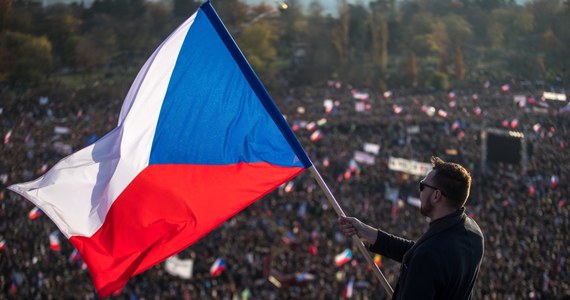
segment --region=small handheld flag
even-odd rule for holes
[[[70,255],[68,259],[68,260],[70,263],[74,263],[78,262],[81,258],[81,256],[78,251],[77,249],[74,249]]]
[[[37,218],[42,214],[41,210],[37,207],[35,207],[29,212],[28,216],[30,220],[33,220]]]
[[[221,258],[217,258],[214,262],[210,268],[210,274],[214,277],[220,276],[222,272],[226,270],[227,267],[226,264],[225,260]]]
[[[336,266],[341,266],[348,262],[352,259],[352,251],[348,248],[339,254],[335,256],[335,262]]]
[[[355,278],[351,277],[348,282],[346,286],[343,290],[342,295],[343,298],[352,298],[353,294],[354,279]]]
[[[53,231],[49,236],[50,248],[54,251],[59,251],[61,250],[59,236],[59,232],[57,231]]]

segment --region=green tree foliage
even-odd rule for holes
[[[314,2],[310,7],[309,14],[307,21],[307,29],[301,40],[301,45],[304,45],[303,49],[297,54],[304,54],[296,61],[294,73],[289,77],[292,84],[299,84],[304,83],[321,84],[330,78],[335,71],[338,65],[338,57],[331,41],[332,32],[330,29],[333,25],[335,20],[330,17],[325,17],[323,8],[318,3]]]
[[[294,74],[298,73],[300,63],[303,58],[303,54],[308,45],[306,42],[307,32],[310,28],[307,28],[307,19],[303,16],[302,3],[296,0],[291,1],[287,1],[288,5],[287,10],[281,12],[277,19],[279,32],[278,44],[278,48],[281,56],[282,55],[289,58],[290,65],[289,74]]]
[[[489,34],[495,36],[490,40],[493,41],[493,46],[505,47],[510,50],[520,49],[521,46],[524,46],[525,39],[531,32],[534,27],[534,16],[528,12],[522,9],[510,9],[502,8],[491,11],[491,23],[488,32]]]
[[[335,48],[337,52],[338,58],[338,71],[339,77],[344,80],[348,79],[348,67],[350,47],[349,42],[349,37],[350,13],[348,4],[347,0],[339,0],[338,4],[338,11],[339,17],[334,28],[332,36],[332,41]]]
[[[386,84],[384,78],[386,74],[388,62],[388,49],[389,33],[387,19],[384,14],[376,12],[373,10],[370,15],[370,25],[371,39],[370,52],[372,64],[374,71],[374,76],[377,78],[379,90],[385,91]]]
[[[438,70],[440,73],[448,75],[448,71],[447,56],[444,52],[440,52],[439,57],[439,65]]]
[[[372,60],[370,48],[371,25],[370,24],[370,12],[362,5],[349,5],[350,19],[348,36],[349,38],[348,59],[349,63],[346,69],[349,77],[351,81],[355,81],[367,86],[374,85],[373,80],[375,76],[375,69]]]
[[[237,41],[252,67],[255,70],[262,73],[268,73],[269,69],[268,68],[270,64],[277,56],[277,51],[274,46],[275,38],[274,31],[267,22],[261,21],[253,24],[244,29],[238,36]]]
[[[448,36],[450,41],[453,46],[457,45],[461,46],[465,44],[470,42],[473,36],[473,30],[471,25],[461,16],[454,14],[450,14],[443,17],[442,21],[445,25]]]
[[[145,0],[95,0],[91,7],[91,11],[95,13],[99,13],[108,14],[118,19],[130,19],[138,17],[142,15],[146,11]]]
[[[455,76],[457,80],[462,81],[465,79],[465,64],[464,53],[461,47],[462,46],[456,46],[455,53]]]
[[[447,57],[447,49],[449,45],[449,38],[447,28],[443,22],[439,19],[437,19],[433,27],[433,31],[428,38],[428,45],[430,46],[430,50],[436,53],[443,54]]]
[[[55,59],[65,66],[72,66],[74,61],[75,48],[82,21],[78,11],[73,6],[69,6],[58,4],[47,8],[41,29],[42,33],[46,34],[52,44]]]
[[[411,49],[419,55],[428,55],[434,53],[438,48],[438,43],[440,40],[435,33],[440,25],[431,13],[420,13],[413,15],[405,30],[407,39],[406,43],[410,49]]]
[[[215,1],[211,3],[215,8],[219,15],[224,21],[224,23],[228,29],[236,28],[245,23],[249,20],[251,20],[248,13],[248,6],[241,1],[237,0],[226,0],[222,1]]]
[[[388,42],[389,38],[388,29],[388,24],[386,20],[386,17],[378,13],[372,12],[370,15],[371,51],[372,61],[374,65],[383,70],[385,70],[388,62]]]
[[[83,37],[82,37],[76,42],[76,46],[74,56],[74,64],[77,69],[81,71],[92,71],[96,69],[104,66],[110,61],[108,52],[101,45],[96,42],[97,41],[88,35]]]
[[[361,62],[364,60],[370,61],[370,54],[368,50],[370,47],[370,13],[363,5],[349,5],[350,18],[349,29],[348,33],[349,39],[350,54],[349,59],[353,62]]]
[[[349,4],[347,0],[338,0],[336,12],[329,14],[314,0],[306,10],[306,3],[299,0],[287,1],[288,9],[283,9],[275,3],[251,6],[240,0],[222,0],[213,2],[218,13],[264,82],[280,82],[279,87],[321,84],[331,77],[381,90],[386,86],[405,83],[414,86],[420,83],[432,84],[440,75],[449,73],[446,79],[450,85],[465,80],[478,80],[481,74],[535,78],[570,77],[570,8],[568,0],[534,0],[523,6],[511,0],[402,0],[373,0],[367,8],[361,4]],[[0,48],[0,80],[43,79],[52,72],[72,71],[97,74],[138,69],[163,39],[201,4],[196,0],[174,0],[170,6],[163,1],[127,0],[96,0],[90,8],[74,4],[42,7],[40,2],[28,0],[0,0],[0,33],[2,37]]]
[[[504,26],[499,22],[493,21],[492,21],[488,23],[486,35],[487,33],[488,41],[489,43],[492,48],[501,48],[503,45],[505,40],[506,30]]]
[[[557,62],[565,62],[564,56],[568,57],[568,54],[570,54],[569,45],[564,43],[554,32],[553,30],[547,30],[542,34],[540,35],[539,46],[540,53],[542,54],[541,69],[544,69],[544,64],[546,60],[549,64],[553,64]],[[565,64],[568,65],[567,59]]]
[[[120,51],[117,32],[115,29],[118,25],[114,18],[105,14],[98,14],[88,18],[82,37],[78,42],[75,52],[76,62],[76,67],[81,69],[90,70],[97,67],[101,67],[112,64],[113,57],[117,56]],[[89,56],[89,49],[93,49],[94,55],[91,59]]]
[[[433,72],[429,85],[438,90],[445,91],[449,90],[450,86],[447,74],[437,71]]]
[[[46,36],[39,37],[27,34],[9,31],[5,31],[0,37],[0,54],[4,57],[0,57],[0,61],[8,62],[1,71],[0,69],[0,74],[5,74],[6,79],[12,82],[20,84],[29,83],[37,83],[50,74],[52,63],[52,47],[50,42]]]
[[[543,66],[557,64],[563,68],[570,69],[570,63],[567,58],[570,57],[570,1],[563,2],[559,0],[541,0],[531,2],[527,7],[528,11],[534,16],[535,24],[534,32],[536,32],[537,40],[533,40],[533,44],[538,46],[536,51],[542,55],[540,62]]]
[[[38,30],[35,23],[35,19],[39,13],[39,7],[24,7],[13,5],[12,9],[6,13],[6,18],[4,21],[4,30],[33,34],[35,34]]]
[[[446,30],[450,46],[455,54],[455,78],[461,81],[464,80],[465,74],[465,65],[463,48],[472,41],[473,33],[472,26],[461,16],[454,14],[449,14],[442,18],[442,21],[445,25]]]
[[[185,19],[189,17],[194,13],[201,3],[195,0],[173,0],[173,7],[172,12],[173,16],[177,18],[178,19]]]
[[[514,0],[470,0],[470,2],[486,11],[489,11],[507,6],[513,4]]]
[[[12,0],[0,0],[0,33],[2,32],[5,26],[5,23],[8,16],[11,13],[12,9]]]
[[[416,55],[414,51],[410,51],[408,58],[406,70],[407,78],[407,82],[410,86],[415,87],[419,86],[418,85],[418,78],[417,63],[417,59]]]

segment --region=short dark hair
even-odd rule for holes
[[[471,175],[464,167],[459,164],[450,162],[443,161],[440,157],[431,156],[431,162],[434,172],[434,184],[444,192],[446,196],[456,208],[464,207],[469,196],[471,184]]]

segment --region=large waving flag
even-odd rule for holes
[[[53,220],[61,231],[78,250],[88,267],[99,294],[104,297],[123,287],[130,277],[140,273],[191,245],[227,219],[302,172],[312,164],[275,104],[223,25],[210,3],[206,2],[162,43],[141,69],[127,95],[120,113],[118,127],[93,144],[63,159],[44,175],[35,181],[14,185],[9,188],[27,198]]]

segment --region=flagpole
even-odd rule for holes
[[[391,299],[393,295],[393,290],[392,288],[383,274],[376,264],[374,262],[368,251],[361,240],[355,235],[353,235],[353,243],[356,244],[368,263],[369,263],[376,276]],[[346,216],[342,209],[334,197],[334,196],[322,178],[320,174],[313,164],[309,168],[312,175],[315,179],[325,194],[330,203],[333,207],[336,212],[339,216]]]

